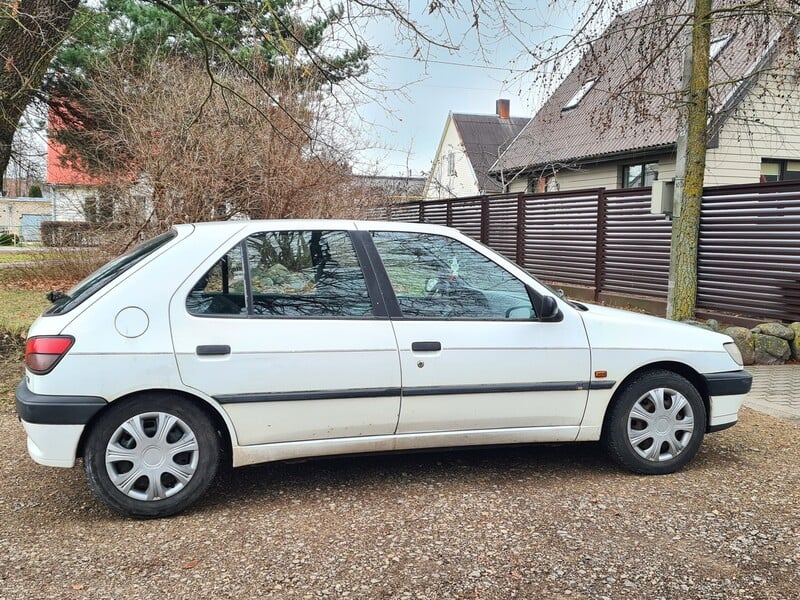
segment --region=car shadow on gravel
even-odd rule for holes
[[[548,444],[410,452],[330,457],[272,463],[221,471],[211,489],[197,505],[197,509],[207,509],[216,506],[244,505],[289,497],[304,498],[323,489],[346,488],[366,494],[377,491],[403,495],[410,486],[468,487],[473,490],[533,478],[541,485],[562,485],[565,478],[577,478],[619,476],[623,472],[608,459],[599,443]]]

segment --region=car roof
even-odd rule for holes
[[[360,220],[310,219],[275,219],[271,220],[236,220],[177,225],[173,226],[179,231],[193,228],[200,230],[207,229],[227,229],[233,231],[244,229],[256,231],[261,230],[323,229],[330,230],[353,230],[372,231],[376,230],[389,231],[409,231],[454,234],[458,231],[446,226],[418,223]]]

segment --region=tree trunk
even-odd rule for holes
[[[686,135],[685,175],[682,188],[676,184],[676,191],[681,190],[676,200],[676,208],[672,226],[670,261],[670,275],[667,317],[674,320],[682,320],[692,318],[695,312],[697,288],[697,264],[699,229],[707,144],[707,121],[711,16],[711,0],[695,0],[694,14],[692,26],[692,55],[691,68],[686,95],[685,117]]]
[[[39,88],[50,61],[64,38],[66,31],[78,5],[78,0],[0,0],[0,190],[3,189],[3,178],[11,157],[13,136],[23,112]]]

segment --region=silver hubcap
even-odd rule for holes
[[[658,388],[650,391],[639,398],[632,408],[628,418],[627,432],[629,441],[633,449],[641,456],[649,461],[660,462],[672,459],[685,449],[692,437],[695,425],[693,411],[687,399],[677,391],[666,388]]]
[[[122,493],[137,500],[152,501],[167,498],[177,493],[187,485],[197,469],[199,454],[199,447],[195,435],[185,422],[175,416],[158,412],[137,415],[121,424],[110,438],[105,455],[106,468],[111,481]]]

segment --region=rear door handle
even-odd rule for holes
[[[417,342],[413,342],[411,346],[412,351],[417,352],[434,352],[441,351],[442,347],[440,342],[434,341],[421,341]]]
[[[215,356],[228,355],[231,353],[231,349],[229,345],[200,345],[196,347],[196,354],[199,356]]]

